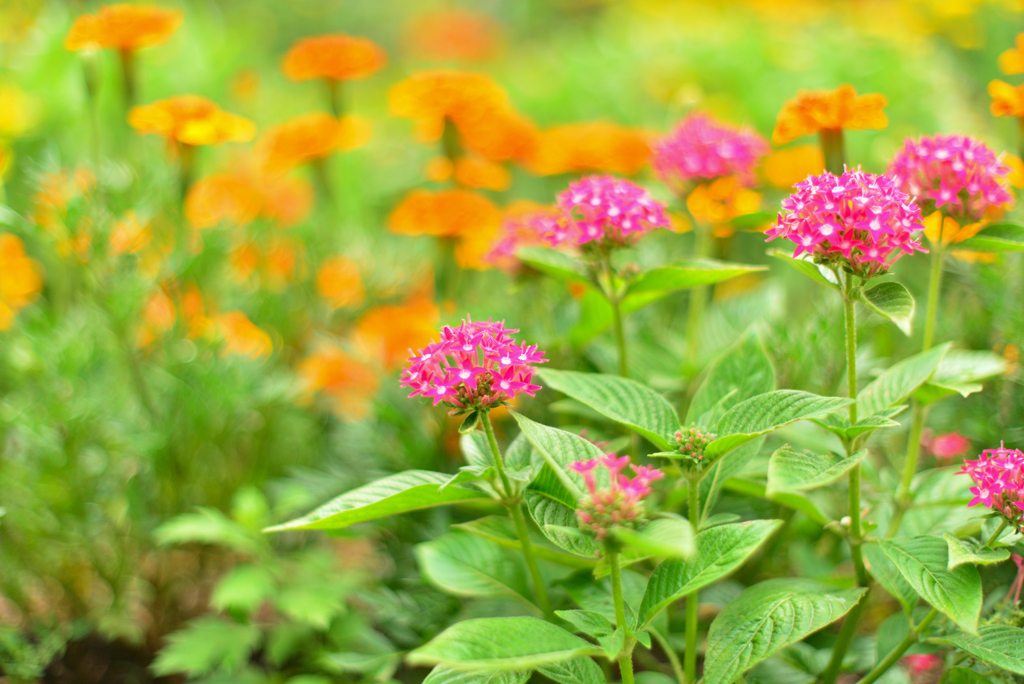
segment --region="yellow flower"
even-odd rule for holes
[[[212,101],[196,95],[180,95],[146,105],[133,107],[128,116],[129,124],[141,134],[157,134],[170,140],[189,145],[213,145],[228,142],[246,142],[254,138],[256,131],[255,124],[247,119],[223,111]]]
[[[883,95],[875,93],[859,95],[851,85],[844,85],[832,91],[801,91],[797,97],[786,102],[779,114],[772,138],[774,144],[783,144],[803,136],[816,134],[823,130],[832,131],[836,130],[881,129],[887,127],[888,121],[883,109],[887,104],[887,100]]]
[[[998,66],[1003,73],[1010,75],[1024,73],[1024,33],[1019,33],[1016,37],[1015,41],[1016,45],[1000,54],[998,61]]]
[[[709,184],[702,183],[696,186],[687,198],[687,208],[698,223],[712,226],[713,236],[722,238],[731,236],[736,230],[728,223],[734,218],[759,211],[762,199],[761,194],[746,187],[735,177],[725,177],[714,180]]]
[[[650,141],[652,137],[649,132],[602,121],[595,121],[558,126],[541,132],[531,155],[526,161],[526,168],[536,175],[550,175],[596,171],[630,175],[636,174],[648,164],[651,154]]]
[[[17,313],[36,299],[42,288],[42,268],[26,255],[22,241],[15,235],[3,232],[0,236],[0,330],[6,330],[10,328]]]
[[[286,170],[307,162],[325,159],[337,150],[348,151],[361,147],[368,142],[372,134],[372,125],[362,117],[346,116],[339,119],[325,113],[312,113],[294,118],[268,131],[263,142],[266,156],[265,166],[268,171],[279,171]]]
[[[787,189],[804,180],[810,175],[818,175],[824,171],[824,159],[820,146],[813,144],[807,144],[775,150],[767,156],[763,164],[762,171],[766,180],[775,187]]]
[[[988,91],[992,99],[990,110],[993,115],[999,117],[1007,116],[1018,117],[1024,117],[1024,85],[1014,86],[998,79],[989,82]]]
[[[133,51],[140,48],[163,43],[169,38],[183,21],[183,12],[144,6],[123,4],[111,6],[105,6],[95,15],[83,14],[76,19],[65,40],[65,48],[74,51],[86,49],[112,48],[124,51]]]
[[[121,221],[116,224],[110,234],[110,251],[113,256],[118,256],[124,254],[135,254],[146,248],[152,239],[149,223],[141,223],[133,211],[129,210]]]
[[[39,107],[37,101],[23,90],[14,84],[0,84],[0,138],[15,138],[19,137],[34,127],[39,118]]]
[[[439,307],[426,296],[417,296],[402,304],[378,306],[368,311],[357,323],[354,338],[358,346],[372,356],[379,359],[386,370],[391,371],[404,364],[409,350],[424,347],[437,333],[437,325],[440,315]]]
[[[185,200],[184,209],[187,220],[195,229],[203,229],[216,226],[223,222],[237,226],[244,226],[254,220],[259,214],[261,199],[257,190],[244,179],[228,174],[215,174],[199,180],[190,187]]]
[[[975,235],[986,225],[987,221],[978,222],[962,226],[954,219],[943,215],[941,211],[935,211],[924,219],[924,234],[933,245],[945,245],[959,243]]]

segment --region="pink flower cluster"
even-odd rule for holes
[[[917,197],[924,207],[933,204],[936,209],[943,209],[947,215],[971,223],[981,220],[987,209],[1008,203],[1013,199],[1007,189],[1010,168],[999,160],[993,151],[980,141],[965,135],[937,135],[923,137],[918,140],[909,139],[891,161],[887,174],[893,177],[903,190]]]
[[[531,246],[555,246],[569,239],[568,223],[563,213],[555,206],[546,206],[508,216],[504,219],[499,236],[486,257],[486,261],[502,268],[514,268],[517,263],[515,255],[520,248]]]
[[[1020,531],[1024,531],[1022,520],[1024,513],[1024,453],[1016,449],[1007,449],[1001,444],[999,448],[984,450],[977,461],[966,460],[958,474],[968,474],[976,486],[969,488],[973,497],[967,506],[974,506],[980,504],[1000,513]]]
[[[412,389],[410,397],[422,396],[432,398],[435,406],[441,403],[452,407],[452,414],[465,413],[472,410],[494,408],[522,393],[532,396],[542,387],[531,383],[535,369],[533,365],[545,362],[544,352],[538,351],[537,346],[518,345],[511,335],[519,330],[504,328],[502,322],[464,320],[458,327],[446,326],[441,330],[441,340],[428,345],[414,354],[409,360],[410,364],[402,373],[400,385]]]
[[[663,477],[664,473],[654,468],[631,464],[629,456],[618,456],[612,452],[600,458],[574,462],[568,467],[582,475],[589,493],[579,501],[577,513],[581,529],[593,533],[598,540],[603,540],[612,526],[636,527],[646,520],[643,499],[651,493],[650,483]],[[608,487],[598,486],[596,472],[597,467],[604,467],[608,472]],[[631,467],[635,476],[630,478],[621,472],[627,467]]]
[[[718,121],[703,113],[695,113],[688,116],[679,123],[670,134],[655,144],[652,164],[659,178],[668,185],[677,189],[687,181],[694,179],[708,180],[728,176],[736,176],[745,183],[750,184],[754,181],[753,169],[761,157],[768,153],[769,147],[766,141],[752,129],[735,127]]]
[[[971,445],[970,440],[958,432],[954,432],[940,435],[935,435],[927,428],[922,435],[921,444],[939,460],[947,460],[962,456],[967,453]]]
[[[844,268],[866,279],[883,273],[902,255],[924,250],[912,233],[923,228],[920,211],[913,199],[899,189],[891,178],[858,170],[848,170],[838,177],[828,172],[811,177],[795,186],[795,192],[783,202],[777,221],[766,233],[769,241],[778,238],[786,238],[796,243],[795,258],[805,253],[812,255],[816,262]]]
[[[630,244],[647,232],[656,228],[667,228],[671,225],[664,205],[652,198],[648,191],[633,183],[613,176],[589,176],[570,184],[569,188],[558,195],[556,204],[565,214],[564,219],[544,218],[536,228],[550,246],[596,244],[600,249]]]

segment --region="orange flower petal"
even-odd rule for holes
[[[128,116],[128,123],[141,134],[156,134],[175,141],[191,145],[210,145],[228,142],[244,142],[252,139],[256,132],[255,124],[244,118],[223,111],[214,103],[197,95],[182,95],[140,106],[133,107]]]
[[[104,7],[95,15],[81,15],[74,23],[65,40],[65,48],[72,51],[85,49],[112,48],[123,50],[132,50],[165,42],[176,30],[185,17],[180,11],[144,6],[122,4]]]
[[[387,55],[381,48],[368,39],[340,34],[334,34],[302,39],[289,50],[284,59],[282,67],[285,74],[289,79],[299,81],[317,78],[324,78],[340,81],[362,79],[380,70],[387,63]]]

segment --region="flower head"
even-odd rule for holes
[[[325,345],[301,361],[297,369],[308,397],[319,392],[330,400],[333,411],[339,416],[352,420],[357,420],[366,416],[371,408],[372,400],[380,384],[379,374],[367,364],[334,345]]]
[[[697,471],[703,470],[707,464],[704,459],[704,453],[708,445],[717,438],[717,434],[703,431],[694,426],[677,431],[675,435],[677,450],[686,464]]]
[[[694,220],[700,223],[712,226],[712,232],[715,237],[728,237],[735,233],[735,228],[728,223],[734,218],[759,211],[761,207],[762,198],[761,194],[741,184],[736,176],[720,177],[709,183],[702,183],[694,188],[686,198],[687,207]]]
[[[691,181],[705,181],[727,176],[736,176],[749,185],[754,181],[754,166],[769,150],[767,142],[752,129],[735,127],[715,120],[707,114],[697,113],[688,116],[675,126],[672,132],[655,145],[652,163],[659,178],[672,188],[680,188]]]
[[[961,135],[935,135],[907,141],[891,162],[887,172],[907,194],[917,197],[922,206],[942,209],[944,214],[968,223],[980,221],[989,209],[1008,203],[1013,199],[1008,191],[1010,167],[1002,163],[991,149],[976,139]]]
[[[525,161],[525,166],[531,173],[542,176],[573,173],[599,172],[634,175],[647,166],[651,156],[650,140],[652,136],[649,132],[604,121],[594,121],[562,125],[542,131],[537,135],[536,142]]]
[[[406,29],[406,42],[410,51],[419,58],[449,61],[455,60],[474,61],[484,61],[494,56],[501,49],[502,39],[501,25],[489,15],[460,9],[451,9],[432,12],[416,16]]]
[[[364,288],[358,264],[353,259],[343,256],[333,256],[324,261],[317,272],[316,283],[318,293],[325,299],[332,308],[354,308],[360,306],[364,300]]]
[[[9,329],[17,312],[30,304],[39,294],[42,288],[42,268],[26,255],[21,240],[15,235],[8,233],[0,233],[0,331]]]
[[[263,142],[266,157],[265,166],[268,171],[283,171],[307,162],[329,158],[336,150],[347,151],[354,150],[366,144],[372,134],[371,124],[362,118],[355,116],[345,116],[339,119],[326,113],[318,112],[296,117],[267,131]]]
[[[932,435],[929,431],[922,439],[922,445],[934,455],[936,459],[941,461],[963,456],[970,449],[971,443],[969,439],[958,432],[954,432],[940,435]]]
[[[501,213],[488,198],[481,194],[461,189],[451,189],[437,192],[415,190],[409,193],[388,216],[388,227],[392,233],[403,235],[432,235],[440,237],[457,239],[455,254],[457,263],[463,268],[484,268],[488,266],[484,258],[501,223]]]
[[[511,335],[519,330],[505,328],[502,322],[465,320],[458,327],[446,326],[442,328],[439,342],[432,342],[409,357],[409,364],[402,373],[401,386],[413,389],[410,397],[420,396],[431,398],[435,406],[442,403],[452,408],[452,413],[457,414],[479,409],[487,410],[503,405],[521,393],[533,396],[540,386],[531,383],[535,365],[547,361],[536,346],[519,345]]]
[[[967,506],[983,505],[1002,515],[1019,532],[1024,532],[1024,453],[1019,450],[1005,448],[1001,442],[1000,448],[984,450],[977,460],[966,460],[958,474],[967,474],[975,485],[969,488],[973,497]]]
[[[557,241],[578,245],[591,244],[600,248],[630,244],[652,229],[670,227],[670,222],[663,204],[653,199],[645,189],[628,181],[611,176],[590,176],[570,184],[568,189],[557,196],[558,207],[566,214],[567,228],[563,240]]]
[[[604,540],[611,528],[616,526],[635,528],[647,521],[643,501],[652,491],[650,484],[664,476],[663,472],[652,467],[632,465],[629,457],[608,453],[600,458],[574,462],[568,467],[582,476],[588,491],[579,501],[577,512],[580,528],[592,534],[599,540]],[[622,473],[627,468],[631,468],[635,475],[631,478]]]
[[[241,311],[233,310],[213,317],[212,322],[214,329],[224,344],[223,353],[229,355],[237,355],[253,360],[268,357],[273,347],[271,339],[269,335],[250,321]]]
[[[313,200],[313,189],[305,179],[276,175],[272,175],[246,169],[241,169],[233,172],[213,174],[197,181],[190,186],[184,205],[186,218],[195,229],[205,229],[224,223],[243,227],[259,217],[271,220],[280,227],[287,227],[302,221],[310,210]]]
[[[65,40],[65,48],[72,51],[101,48],[111,48],[128,51],[163,43],[173,34],[183,20],[183,12],[145,6],[121,4],[112,6],[103,6],[96,15],[84,14],[76,19]]]
[[[998,65],[1001,71],[1006,74],[1011,75],[1024,73],[1024,33],[1018,33],[1015,39],[1015,47],[1006,50],[999,55],[998,61]]]
[[[556,231],[565,232],[567,224],[561,211],[555,207],[547,206],[526,200],[518,200],[506,206],[500,232],[485,258],[490,263],[504,269],[516,269],[519,263],[515,256],[521,247],[548,245],[556,245],[559,241],[554,238]]]
[[[887,127],[888,121],[883,109],[888,103],[883,95],[875,93],[858,95],[852,86],[844,85],[832,91],[801,91],[797,97],[786,102],[779,114],[772,138],[774,144],[780,145],[804,136],[816,134],[823,130],[881,129]]]
[[[176,142],[191,145],[212,145],[227,142],[247,142],[255,136],[256,126],[248,119],[225,112],[210,100],[196,95],[181,95],[149,104],[133,107],[128,116],[128,123],[141,134],[156,134]]]
[[[380,70],[387,63],[387,55],[381,48],[368,39],[340,34],[334,34],[316,37],[304,38],[290,48],[283,61],[283,71],[290,80],[299,81],[321,78],[342,81],[362,79]]]
[[[998,118],[1006,116],[1024,118],[1024,84],[1015,86],[998,79],[989,82],[988,91],[992,99],[990,106],[991,113]]]
[[[775,224],[766,233],[769,239],[786,238],[798,245],[793,256],[809,253],[816,262],[846,269],[865,279],[885,273],[900,256],[924,250],[914,238],[913,232],[922,229],[921,213],[913,199],[899,189],[893,180],[885,176],[866,173],[857,168],[838,177],[828,172],[810,178],[795,186],[795,192],[782,202],[782,209]]]

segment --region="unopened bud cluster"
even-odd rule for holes
[[[612,527],[637,528],[647,520],[643,499],[651,493],[650,483],[663,477],[662,472],[652,467],[632,465],[628,456],[617,457],[613,452],[598,459],[576,462],[570,465],[571,469],[581,474],[589,492],[578,501],[577,516],[582,530],[591,533],[599,540],[604,540]],[[595,471],[600,465],[608,471],[608,486],[599,486]],[[627,467],[632,468],[635,474],[632,479],[621,473]]]
[[[695,467],[703,467],[705,458],[704,453],[708,445],[718,437],[715,433],[706,433],[694,426],[692,426],[675,432],[678,452],[682,455],[682,460]]]

